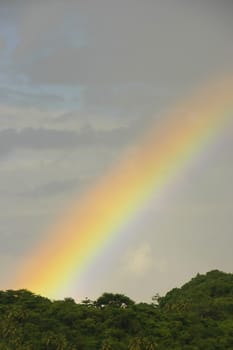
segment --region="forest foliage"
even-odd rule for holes
[[[150,303],[136,303],[127,296],[120,294],[105,293],[94,301],[87,299],[79,303],[70,298],[52,301],[47,298],[34,294],[27,290],[14,290],[0,291],[0,350],[157,350],[233,350],[233,274],[213,270],[204,275],[199,274],[181,288],[174,288],[163,297],[155,296]]]

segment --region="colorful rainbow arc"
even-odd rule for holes
[[[151,196],[156,194],[174,178],[175,174],[183,169],[186,163],[219,133],[228,123],[232,119],[233,89],[232,79],[208,86],[198,94],[169,113],[146,132],[140,141],[124,155],[123,159],[112,169],[74,205],[71,211],[48,232],[48,238],[25,259],[25,263],[21,268],[14,284],[14,288],[26,288],[40,294],[55,298],[64,287],[69,284],[74,277],[77,279],[94,256],[101,252],[108,242],[128,220],[132,219],[133,215]]]

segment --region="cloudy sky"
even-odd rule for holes
[[[122,153],[168,108],[192,93],[193,89],[220,72],[232,72],[233,52],[232,0],[196,0],[86,0],[8,1],[0,0],[0,288],[8,288],[8,281],[12,280],[24,258],[44,238],[49,226],[53,224],[74,197],[78,198],[120,159]],[[227,130],[199,158],[194,161],[161,201],[155,198],[143,209],[136,221],[125,229],[124,243],[117,243],[101,254],[79,282],[71,288],[70,296],[87,296],[95,298],[105,291],[122,292],[137,300],[148,300],[157,292],[163,294],[171,288],[180,285],[197,273],[217,268],[226,271],[232,271],[233,221],[233,130]]]

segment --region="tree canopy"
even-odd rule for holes
[[[156,294],[150,303],[136,303],[128,297],[121,294],[105,293],[94,302],[86,298],[82,303],[77,303],[71,298],[53,301],[25,290],[15,290],[0,291],[0,350],[158,350],[233,350],[233,274],[213,270],[204,275],[199,274],[181,288],[175,288],[161,298]]]

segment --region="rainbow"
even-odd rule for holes
[[[80,198],[64,216],[48,233],[47,237],[25,260],[24,264],[20,268],[13,288],[26,288],[34,292],[54,298],[58,296],[62,289],[71,283],[73,279],[78,281],[86,266],[107,247],[108,242],[116,236],[124,224],[132,220],[137,210],[175,178],[176,174],[184,169],[188,162],[216,137],[229,123],[232,119],[233,95],[233,88],[232,79],[228,79],[209,84],[202,91],[178,106],[168,113],[151,127],[136,144],[127,151],[117,165],[104,176],[86,193]]]

